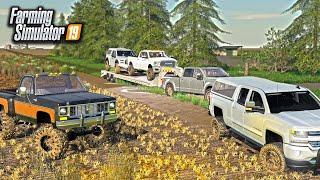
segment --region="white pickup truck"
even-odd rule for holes
[[[120,70],[123,69],[127,70],[128,68],[128,57],[136,57],[135,52],[129,49],[123,48],[109,48],[106,53],[105,60],[105,68],[108,72],[111,67],[114,67],[115,73],[118,74],[122,71]]]
[[[216,133],[232,131],[244,137],[248,140],[262,147],[260,151],[259,157],[264,166],[273,171],[283,171],[288,167],[294,168],[319,167],[320,131],[320,101],[312,92],[305,88],[299,86],[274,82],[269,80],[253,77],[227,77],[217,79],[211,91],[209,108],[210,114],[216,117],[213,124]]]
[[[161,67],[177,67],[177,60],[173,58],[167,56],[165,52],[164,51],[152,50],[144,50],[139,53],[138,57],[128,57],[128,71],[129,75],[133,75],[136,71],[146,71],[147,73],[147,79],[150,81],[154,79],[155,77],[155,73],[159,73],[161,69]]]

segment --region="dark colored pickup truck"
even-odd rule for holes
[[[36,142],[37,148],[46,155],[51,158],[58,158],[63,154],[68,141],[67,132],[77,129],[88,130],[88,144],[94,145],[106,140],[106,124],[113,122],[117,120],[116,109],[116,98],[88,92],[80,80],[76,75],[64,74],[43,74],[39,75],[27,75],[22,78],[18,89],[0,91],[0,134],[3,139],[13,138],[15,131],[21,122],[35,125],[38,127],[34,137]]]

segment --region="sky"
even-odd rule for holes
[[[219,24],[219,27],[228,33],[218,35],[222,40],[231,44],[232,45],[241,45],[245,47],[260,47],[266,43],[265,34],[270,27],[275,27],[277,29],[284,29],[290,24],[297,15],[291,14],[283,14],[283,11],[295,2],[295,0],[267,0],[263,1],[259,0],[216,0],[217,5],[218,3],[220,15],[225,22],[225,24]],[[11,37],[13,32],[12,28],[7,27],[7,22],[10,6],[17,5],[23,8],[35,8],[41,5],[46,8],[55,9],[57,15],[61,12],[69,15],[71,10],[70,8],[76,0],[0,0],[0,47],[2,47],[6,44],[11,42]],[[168,0],[167,9],[171,11],[179,0]],[[122,0],[110,0],[116,4]]]

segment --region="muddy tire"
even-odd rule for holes
[[[147,73],[147,80],[150,81],[154,80],[155,78],[155,74],[152,68],[148,68]]]
[[[6,140],[10,139],[14,136],[15,132],[15,121],[10,117],[3,111],[0,111],[0,139]]]
[[[100,146],[107,141],[110,135],[106,127],[106,126],[99,125],[97,126],[92,127],[91,132],[91,133],[85,136],[85,140],[89,146],[89,147],[94,148]]]
[[[174,88],[172,84],[170,83],[168,83],[165,88],[165,91],[166,95],[172,97],[174,94]]]
[[[213,119],[212,124],[212,133],[214,140],[218,140],[225,137],[229,137],[230,134],[228,129],[224,123],[223,122],[216,119]]]
[[[66,133],[62,132],[61,130],[55,129],[52,125],[48,124],[44,124],[36,131],[34,135],[35,147],[38,152],[46,158],[51,159],[58,159],[62,158],[66,151],[68,147],[68,141]]]
[[[128,74],[129,76],[133,76],[135,73],[135,72],[134,68],[132,64],[131,63],[128,67]]]
[[[286,170],[286,163],[284,154],[283,150],[283,146],[281,142],[277,142],[269,144],[263,146],[260,151],[259,156],[259,158],[262,164],[262,167],[266,169],[265,170],[273,172],[282,172]]]
[[[113,71],[117,74],[120,74],[121,73],[121,69],[118,63],[116,63],[115,66],[115,70]]]
[[[106,59],[105,64],[105,70],[108,71],[109,71],[111,67],[110,66],[109,61],[110,60]]]
[[[207,88],[205,91],[204,98],[206,100],[209,102],[210,102],[210,96],[211,88]]]

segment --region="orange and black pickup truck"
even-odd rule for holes
[[[117,120],[116,109],[116,98],[88,92],[80,80],[76,75],[64,74],[42,74],[38,75],[26,75],[21,79],[19,89],[6,90],[0,91],[0,110],[9,116],[34,124],[52,124],[56,129],[66,130],[73,128],[89,127],[106,124]]]

